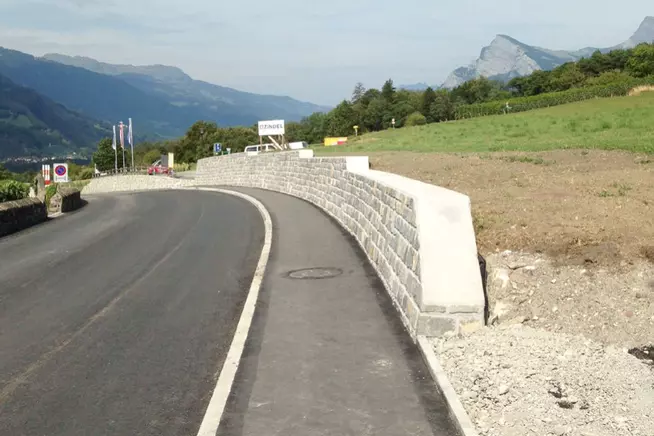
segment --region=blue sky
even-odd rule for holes
[[[356,82],[361,80],[367,87],[378,87],[390,76],[397,85],[424,82],[438,85],[456,67],[470,63],[497,33],[507,34],[525,43],[553,49],[577,49],[588,46],[607,47],[620,43],[631,36],[645,16],[654,14],[654,3],[650,0],[623,0],[620,5],[602,0],[462,0],[445,2],[432,0],[332,0],[321,2],[304,0],[240,0],[228,2],[211,0],[0,0],[0,45],[38,55],[50,52],[88,56],[109,63],[162,64],[179,66],[194,78],[253,92],[284,95],[321,104],[333,104],[349,96]]]

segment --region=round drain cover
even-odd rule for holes
[[[337,268],[330,268],[317,267],[315,268],[311,268],[303,269],[292,271],[288,273],[288,277],[295,279],[322,279],[335,277],[342,274],[342,270]]]

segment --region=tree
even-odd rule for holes
[[[285,126],[285,132],[286,138],[289,142],[304,141],[306,140],[306,137],[304,125],[300,122],[301,123],[295,122],[288,122]]]
[[[145,166],[146,165],[150,165],[156,161],[161,158],[162,152],[159,150],[155,148],[148,151],[142,156],[141,155],[140,163]]]
[[[353,127],[355,124],[355,113],[350,102],[344,100],[327,115],[327,134],[330,136],[347,136],[353,133]]]
[[[392,79],[388,79],[384,84],[381,91],[381,96],[385,101],[389,103],[393,103],[394,102],[395,92],[396,92]]]
[[[115,168],[115,153],[112,147],[112,140],[108,138],[103,138],[98,144],[97,151],[93,154],[92,159],[92,163],[96,166],[99,171],[108,171]],[[120,164],[122,165],[122,156],[121,154]]]
[[[645,77],[649,75],[654,75],[654,45],[650,44],[641,44],[634,48],[631,56],[627,62],[626,66],[631,75],[638,77]]]
[[[383,122],[385,114],[388,113],[389,105],[384,99],[380,97],[375,99],[370,102],[366,109],[364,116],[364,125],[367,131],[380,131],[383,127]]]
[[[364,105],[366,108],[370,103],[370,102],[376,99],[381,97],[381,92],[377,89],[372,88],[374,89],[368,89],[363,95],[359,102],[360,103]]]
[[[435,122],[440,122],[454,119],[454,106],[451,97],[450,93],[447,92],[447,90],[440,90],[435,93],[435,98],[431,105],[429,110],[430,118]]]
[[[99,171],[106,171],[113,170],[116,162],[116,153],[112,147],[112,140],[109,138],[104,138],[98,142],[97,150],[92,157],[92,163],[96,166]],[[123,151],[119,145],[117,145],[117,165],[118,169],[123,168]],[[125,160],[126,166],[129,166],[131,162],[130,150],[125,147]]]
[[[7,180],[12,178],[12,173],[5,168],[1,163],[0,166],[0,180]]]
[[[431,117],[431,107],[436,98],[436,95],[434,91],[430,86],[423,92],[420,107],[420,112],[425,116],[427,121],[430,122],[436,121]]]
[[[364,86],[361,82],[358,82],[355,86],[354,90],[353,91],[351,101],[352,103],[356,103],[360,101],[363,97],[366,91],[365,87]]]

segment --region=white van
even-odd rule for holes
[[[308,143],[304,141],[299,141],[301,142],[292,142],[288,144],[289,149],[295,150],[300,149],[307,148],[309,147]]]
[[[272,144],[260,144],[262,145],[256,144],[258,145],[250,145],[245,147],[244,152],[248,153],[249,152],[265,152],[274,151],[275,149],[274,145]]]

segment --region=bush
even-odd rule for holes
[[[11,180],[4,181],[0,181],[0,202],[3,202],[19,200],[28,197],[29,193],[29,184],[27,184]]]
[[[510,108],[507,113],[514,113],[571,103],[596,98],[600,98],[626,96],[633,88],[641,85],[654,84],[654,78],[650,77],[645,79],[631,79],[605,85],[583,88],[575,88],[560,92],[547,93],[526,97],[513,98],[508,100]],[[494,101],[490,102],[467,105],[462,105],[456,108],[455,113],[455,119],[461,119],[492,115],[498,115],[506,113],[506,101]]]
[[[53,183],[46,187],[45,203],[47,207],[49,207],[51,198],[54,196],[57,191],[57,185]]]
[[[414,126],[424,125],[428,122],[426,118],[422,113],[418,112],[414,112],[407,117],[405,124],[405,126],[409,127]]]
[[[78,181],[79,180],[87,180],[92,178],[94,174],[94,168],[89,167],[85,167],[83,168],[82,168],[77,176],[74,180]]]

